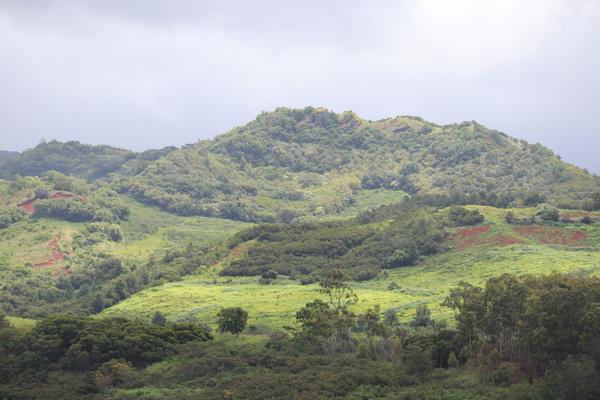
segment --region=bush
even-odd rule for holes
[[[560,217],[559,209],[555,207],[548,204],[542,204],[537,207],[535,215],[536,219],[540,220],[542,222],[554,221],[558,221]]]
[[[481,224],[484,220],[484,216],[480,214],[479,210],[469,210],[463,207],[459,206],[454,206],[449,209],[448,213],[448,217],[450,222],[453,226],[467,226]]]
[[[510,386],[512,382],[512,370],[509,365],[501,364],[500,367],[494,370],[491,375],[493,384],[496,386]]]
[[[231,308],[222,308],[217,315],[218,321],[219,332],[223,333],[228,332],[234,334],[238,334],[242,332],[245,328],[247,323],[248,317],[248,312],[239,307],[233,307]]]
[[[25,213],[19,208],[13,207],[8,208],[4,208],[0,209],[0,229],[4,229],[13,224],[20,221],[25,218]]]
[[[86,228],[89,233],[99,233],[104,235],[111,240],[115,242],[121,242],[123,239],[123,234],[121,229],[119,225],[107,223],[108,222],[96,222],[87,224]]]

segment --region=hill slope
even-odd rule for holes
[[[50,141],[41,143],[36,147],[4,160],[0,159],[0,178],[9,179],[16,175],[27,176],[39,176],[51,170],[55,170],[64,174],[77,176],[87,179],[97,179],[117,169],[125,162],[136,156],[133,152],[108,146],[97,146],[85,145],[75,141],[67,142]]]
[[[0,162],[15,157],[19,154],[18,152],[14,152],[10,151],[0,150]]]
[[[393,309],[406,319],[411,318],[418,304],[428,304],[436,318],[451,319],[451,312],[440,305],[450,289],[463,280],[480,286],[487,278],[505,273],[539,275],[555,272],[600,275],[600,249],[597,242],[600,237],[600,221],[588,225],[578,222],[529,225],[509,225],[503,219],[508,210],[482,206],[468,206],[481,211],[486,220],[477,226],[456,228],[450,231],[445,241],[448,250],[426,257],[417,265],[388,269],[371,281],[355,282],[351,284],[360,299],[357,309],[362,311],[379,304],[382,310]],[[201,274],[182,281],[143,291],[104,311],[102,315],[150,318],[155,311],[162,311],[173,321],[195,319],[214,322],[216,313],[220,307],[241,305],[250,312],[250,324],[277,327],[293,324],[295,312],[308,301],[320,296],[318,284],[305,284],[281,275],[267,285],[257,276],[222,276],[221,272],[225,271],[238,261],[259,256],[253,249],[258,245],[254,240],[239,245],[218,265],[204,270]],[[533,214],[534,209],[512,209],[518,215],[524,216]],[[600,217],[600,213],[577,212],[578,216],[587,215],[596,220]],[[570,217],[572,212],[562,211],[563,217]],[[304,261],[311,262],[308,254]]]
[[[204,215],[252,221],[267,221],[291,219],[299,215],[322,215],[339,213],[354,205],[356,196],[367,190],[380,189],[387,191],[427,194],[459,193],[470,196],[471,200],[502,206],[521,201],[530,194],[540,194],[556,205],[578,208],[589,204],[592,193],[600,188],[598,179],[581,169],[562,161],[551,151],[538,144],[532,145],[487,128],[474,122],[439,126],[414,117],[398,117],[375,121],[364,120],[350,112],[340,114],[310,107],[303,110],[280,108],[273,112],[261,114],[253,121],[226,134],[173,151],[153,162],[137,173],[122,170],[111,178],[121,190],[131,192],[137,199],[183,215]]]

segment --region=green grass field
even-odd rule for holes
[[[462,280],[479,285],[489,278],[503,273],[526,274],[548,274],[554,272],[600,274],[600,250],[597,246],[600,232],[600,225],[570,224],[558,227],[546,227],[552,233],[556,231],[569,238],[577,232],[585,232],[585,237],[569,245],[546,244],[539,241],[547,240],[546,236],[524,235],[516,231],[517,227],[505,224],[503,218],[506,211],[487,207],[477,207],[486,215],[486,221],[482,226],[490,225],[489,231],[477,235],[477,240],[455,233],[448,242],[455,247],[449,251],[427,258],[419,265],[387,271],[374,280],[351,284],[359,298],[359,302],[354,308],[358,313],[378,304],[382,310],[395,309],[403,320],[411,318],[417,305],[428,304],[435,318],[450,320],[452,316],[449,310],[440,305],[450,289]],[[186,280],[146,290],[104,311],[101,315],[114,315],[148,319],[156,310],[165,313],[171,321],[185,320],[193,317],[213,325],[217,311],[222,307],[241,306],[249,311],[249,324],[277,328],[294,324],[295,312],[307,302],[322,297],[317,284],[303,285],[281,276],[271,285],[261,285],[257,277],[239,278],[219,277],[217,273],[227,259],[222,263]],[[520,243],[507,245],[500,239],[508,237]],[[518,210],[520,214],[526,215],[528,210]]]

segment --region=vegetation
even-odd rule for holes
[[[462,207],[454,207],[446,212],[437,213],[430,210],[420,210],[398,214],[391,222],[376,221],[369,224],[361,224],[359,220],[353,221],[283,225],[263,225],[238,233],[230,243],[231,247],[243,241],[251,240],[256,241],[249,248],[245,256],[232,262],[220,272],[225,276],[239,276],[260,275],[270,270],[295,278],[302,278],[305,283],[311,283],[317,281],[324,268],[334,268],[346,270],[354,280],[360,281],[374,278],[384,269],[396,268],[414,264],[420,257],[434,254],[442,249],[447,227],[476,224],[483,221],[483,217],[477,210],[468,210]]]
[[[134,153],[128,151],[107,146],[94,146],[81,144],[75,141],[62,143],[57,141],[41,142],[36,147],[0,161],[0,178],[11,179],[18,175],[23,176],[40,176],[52,170],[68,175],[78,176],[87,179],[97,179],[119,168],[121,164],[134,157]]]
[[[460,194],[477,197],[492,195],[499,200],[530,206],[545,200],[556,206],[571,208],[593,208],[593,193],[599,188],[597,178],[560,160],[555,154],[540,145],[530,145],[484,127],[474,122],[440,126],[412,117],[399,117],[376,121],[366,121],[351,113],[336,114],[323,109],[308,108],[304,109],[278,109],[270,113],[263,113],[254,121],[216,138],[170,152],[135,174],[115,174],[112,179],[116,186],[142,201],[182,215],[207,215],[255,222],[290,221],[291,216],[336,214],[351,206],[363,190],[403,191],[412,194]]]
[[[378,399],[596,399],[600,394],[600,321],[597,308],[600,301],[600,211],[598,178],[562,161],[546,148],[518,141],[474,123],[439,126],[410,116],[368,122],[351,113],[335,114],[323,109],[294,110],[281,108],[217,138],[183,147],[135,153],[113,148],[51,141],[8,159],[0,157],[0,196],[0,398],[33,399]]]

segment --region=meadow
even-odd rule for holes
[[[355,311],[362,312],[378,304],[382,311],[392,309],[396,311],[400,319],[405,321],[413,317],[416,305],[429,305],[434,318],[452,322],[452,313],[440,305],[450,289],[462,281],[482,286],[486,279],[503,273],[524,274],[577,273],[600,274],[600,247],[597,247],[600,230],[600,224],[585,225],[581,223],[560,224],[542,227],[547,231],[529,230],[503,222],[506,211],[490,207],[470,206],[478,209],[486,216],[486,221],[478,227],[460,229],[452,233],[448,241],[449,250],[424,259],[417,265],[387,270],[371,281],[350,283],[359,298]],[[241,306],[249,312],[249,325],[273,329],[294,325],[296,311],[309,301],[322,297],[317,284],[303,285],[282,275],[270,284],[261,284],[258,277],[220,277],[218,271],[245,251],[242,244],[218,265],[206,268],[200,273],[181,281],[145,290],[104,311],[100,316],[125,316],[129,318],[149,319],[157,311],[164,313],[170,321],[198,320],[215,326],[217,311],[222,307]],[[512,210],[518,215],[529,215],[530,209]]]

